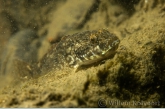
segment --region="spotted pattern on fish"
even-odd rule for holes
[[[41,72],[50,72],[48,71],[63,69],[61,68],[68,67],[75,68],[76,70],[80,68],[85,66],[87,67],[96,63],[98,63],[108,58],[112,58],[115,54],[117,49],[120,42],[120,41],[117,36],[109,32],[108,30],[104,29],[99,29],[101,30],[86,31],[81,33],[77,33],[72,35],[64,36],[58,44],[57,44],[46,54],[38,65],[39,68]]]

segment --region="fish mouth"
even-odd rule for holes
[[[75,65],[74,66],[76,72],[82,69],[86,69],[92,66],[97,66],[98,65],[103,61],[107,59],[109,59],[113,58],[116,53],[116,49],[118,48],[118,43],[115,43],[115,46],[111,47],[110,45],[109,49],[105,50],[107,51],[102,51],[101,54],[96,56],[97,55],[93,55],[88,58],[87,58],[83,61],[78,63]]]

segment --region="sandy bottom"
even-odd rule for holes
[[[165,16],[165,4],[163,0],[155,0],[149,3],[144,0],[136,1],[132,2],[127,6],[123,0],[116,2],[112,0],[102,1],[92,0],[86,4],[84,0],[81,1],[73,0],[74,4],[69,1],[55,1],[44,2],[44,0],[36,0],[36,2],[28,2],[25,0],[12,2],[12,0],[8,0],[8,1],[1,3],[0,16],[0,22],[1,26],[0,31],[0,55],[3,54],[3,49],[6,45],[12,34],[22,29],[31,28],[35,30],[39,37],[38,40],[42,43],[38,51],[37,61],[41,59],[48,49],[51,49],[50,44],[58,42],[58,39],[64,35],[87,30],[93,30],[102,28],[106,28],[111,32],[116,34],[120,40],[120,44],[114,57],[105,61],[96,66],[92,66],[86,69],[83,69],[77,72],[70,68],[65,68],[59,71],[46,72],[42,75],[32,77],[28,76],[20,77],[0,77],[0,107],[165,107],[165,93],[164,89],[165,85],[165,22],[164,18]],[[17,7],[14,6],[18,3]]]

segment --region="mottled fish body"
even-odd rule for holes
[[[117,36],[104,29],[99,29],[101,30],[86,31],[81,33],[77,33],[72,35],[64,36],[59,43],[50,50],[43,58],[38,64],[38,66],[41,72],[48,72],[53,70],[57,70],[61,69],[65,67],[72,67],[76,69],[78,69],[85,66],[88,67],[88,66],[99,62],[111,57],[115,55],[116,49],[117,49],[120,42],[120,41],[117,37]]]

